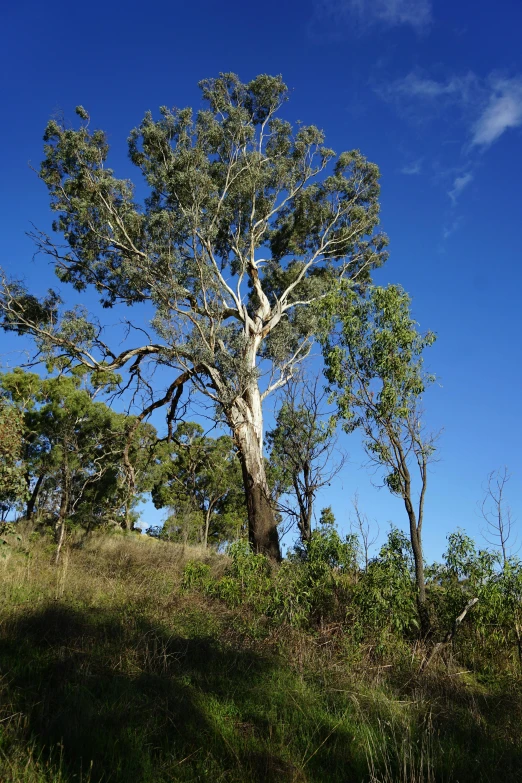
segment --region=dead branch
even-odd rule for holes
[[[452,640],[466,616],[469,611],[478,603],[479,599],[476,597],[469,601],[461,613],[456,618],[452,627],[441,642],[436,643],[427,659],[422,662],[419,671],[425,671],[436,656],[440,652],[442,648],[447,646]]]

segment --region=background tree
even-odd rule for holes
[[[374,234],[378,221],[379,169],[354,150],[337,156],[324,145],[324,134],[315,126],[299,126],[296,130],[277,115],[289,93],[281,78],[262,75],[244,85],[233,73],[200,82],[205,108],[198,111],[161,108],[159,121],[148,112],[129,138],[130,158],[144,177],[150,192],[143,206],[137,204],[131,182],[117,178],[106,164],[108,145],[104,132],[90,129],[87,111],[77,108],[82,124],[77,130],[52,119],[45,132],[45,158],[39,174],[49,189],[52,209],[59,214],[52,228],[63,237],[63,245],[41,232],[34,236],[40,250],[50,255],[60,280],[82,290],[92,285],[105,306],[147,304],[153,310],[152,335],[119,351],[111,348],[102,326],[79,308],[62,312],[60,298],[53,292],[40,301],[18,283],[4,279],[0,301],[6,328],[35,337],[38,349],[56,361],[115,371],[127,369],[135,389],[146,389],[147,368],[170,368],[172,380],[164,394],[155,392],[148,408],[171,404],[180,388],[189,381],[213,403],[231,428],[240,457],[248,514],[250,540],[255,549],[277,559],[280,555],[276,519],[270,501],[263,456],[263,399],[285,383],[307,354],[316,328],[311,306],[345,279],[364,286],[373,268],[385,261],[385,236]]]
[[[498,624],[500,616],[505,616],[504,625],[513,629],[517,646],[519,662],[522,667],[522,563],[513,551],[517,541],[514,528],[515,520],[506,497],[506,488],[511,476],[507,467],[489,473],[484,489],[484,495],[479,509],[486,525],[483,535],[487,542],[498,551],[501,562],[501,570],[489,586],[491,591],[487,607],[492,606],[493,611],[487,619]]]
[[[489,544],[499,548],[502,554],[502,560],[505,567],[509,559],[510,551],[515,543],[513,526],[515,521],[513,517],[511,509],[506,500],[506,486],[511,477],[506,466],[500,470],[489,472],[484,490],[484,496],[480,508],[481,514],[487,525],[484,536]]]
[[[20,368],[15,368],[11,373],[0,374],[0,389],[2,394],[16,410],[21,426],[22,451],[25,468],[24,476],[26,485],[25,497],[26,503],[26,519],[32,519],[43,481],[48,471],[45,465],[45,457],[49,449],[49,444],[41,435],[39,428],[34,426],[34,422],[28,420],[28,415],[34,408],[40,398],[42,378],[34,373],[25,372]]]
[[[183,422],[177,427],[171,444],[163,444],[163,451],[159,452],[159,477],[152,491],[153,502],[157,508],[168,507],[172,513],[165,523],[163,537],[182,539],[184,543],[199,543],[206,547],[211,542],[217,545],[236,537],[246,515],[240,465],[232,439],[228,436],[222,436],[215,439],[205,436],[201,425],[191,422]]]
[[[318,381],[310,382],[300,376],[286,385],[282,404],[277,415],[275,428],[267,433],[267,443],[270,448],[270,461],[280,477],[282,487],[286,487],[285,496],[294,500],[294,504],[278,504],[281,510],[292,518],[296,519],[302,543],[311,539],[314,502],[317,492],[329,483],[342,468],[343,460],[339,456],[335,459],[335,415],[325,412],[326,394],[318,389]]]
[[[4,520],[12,505],[18,501],[22,501],[26,494],[25,467],[22,460],[23,452],[23,420],[18,410],[4,397],[0,397],[0,519]]]
[[[23,451],[25,459],[25,478],[28,497],[26,517],[32,519],[36,507],[40,508],[41,515],[54,518],[57,542],[60,548],[65,532],[66,519],[70,519],[88,530],[110,521],[124,521],[127,502],[127,490],[123,460],[123,452],[127,441],[128,417],[114,412],[105,403],[93,401],[93,389],[82,375],[42,378],[35,374],[17,370],[0,376],[0,386],[23,418]],[[146,485],[147,463],[153,463],[150,451],[156,440],[156,432],[150,424],[142,424],[135,434],[129,453],[140,479],[137,495],[131,500],[135,504]]]
[[[434,378],[423,371],[422,351],[436,340],[432,333],[420,335],[410,314],[410,300],[406,293],[396,285],[385,288],[373,287],[365,299],[356,298],[348,287],[331,297],[329,314],[337,321],[337,328],[323,340],[326,373],[345,428],[349,432],[361,427],[365,437],[365,447],[371,463],[386,470],[385,483],[389,490],[403,499],[408,518],[410,538],[414,558],[419,614],[422,631],[428,631],[422,538],[425,498],[428,481],[428,465],[435,455],[434,437],[424,433],[420,405],[423,391]],[[412,467],[417,471],[419,489],[417,501],[415,497]]]
[[[358,492],[352,497],[353,516],[350,522],[350,526],[352,530],[357,536],[360,543],[360,547],[364,569],[367,570],[370,558],[370,550],[377,541],[380,533],[379,525],[375,522],[375,529],[372,529],[372,524],[369,519],[367,514],[363,512],[360,506]]]

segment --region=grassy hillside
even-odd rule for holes
[[[244,607],[230,608],[220,599],[180,589],[186,560],[205,560],[206,553],[139,536],[96,537],[65,551],[60,566],[52,566],[52,546],[40,540],[5,547],[0,569],[0,781],[38,783],[170,783],[174,781],[353,781],[412,782],[416,781],[522,781],[522,689],[518,674],[478,675],[447,656],[419,675],[420,650],[414,642],[385,650],[349,643],[342,627],[334,622],[306,631],[279,624]],[[213,575],[226,572],[227,557],[214,555],[206,560]]]

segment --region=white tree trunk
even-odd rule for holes
[[[253,381],[248,388],[243,397],[236,399],[231,407],[229,414],[230,423],[239,452],[246,496],[249,526],[249,537],[254,551],[265,554],[273,559],[280,560],[280,552],[276,518],[271,505],[263,454],[263,422],[261,398],[257,381]]]

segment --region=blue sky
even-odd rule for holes
[[[328,145],[339,151],[356,147],[380,166],[382,174],[382,227],[390,237],[390,260],[375,279],[400,284],[412,295],[414,314],[423,329],[433,329],[439,337],[426,362],[440,380],[426,398],[426,419],[431,428],[442,431],[438,463],[433,466],[426,509],[425,550],[428,558],[441,556],[447,533],[459,526],[478,537],[482,526],[476,507],[487,472],[507,464],[511,470],[508,499],[522,527],[521,390],[521,250],[518,240],[522,219],[522,4],[517,0],[462,0],[308,0],[249,4],[237,2],[145,3],[92,0],[88,5],[57,1],[51,5],[22,1],[4,10],[1,49],[2,109],[1,264],[12,274],[25,276],[36,293],[55,283],[45,258],[32,262],[32,244],[25,234],[31,222],[44,229],[51,225],[45,190],[30,167],[41,161],[41,136],[49,115],[59,111],[72,120],[77,103],[89,109],[93,125],[106,129],[112,146],[111,163],[118,174],[132,176],[124,140],[146,111],[162,105],[195,105],[199,102],[198,80],[231,69],[245,81],[260,73],[281,74],[293,91],[286,116],[324,128]],[[363,510],[385,530],[389,520],[403,527],[405,514],[399,501],[371,485],[379,479],[360,466],[364,458],[356,437],[341,443],[350,456],[342,475],[318,500],[319,505],[332,504],[342,528],[348,527],[350,498],[358,490]],[[18,343],[3,336],[0,343],[2,366],[19,362]]]

